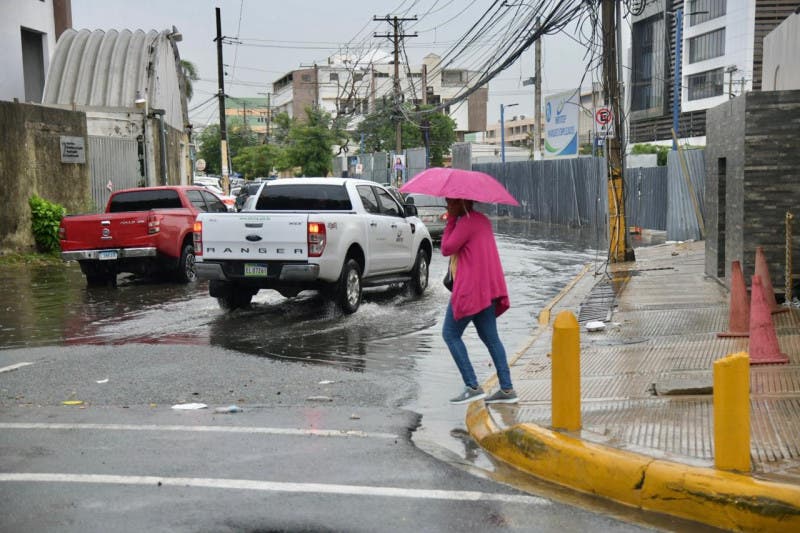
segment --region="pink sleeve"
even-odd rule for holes
[[[458,252],[464,245],[468,239],[471,233],[469,226],[469,219],[466,217],[460,217],[457,219],[449,219],[445,228],[440,246],[443,256],[449,256]]]

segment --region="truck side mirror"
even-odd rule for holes
[[[405,217],[409,217],[416,216],[418,215],[418,211],[416,206],[412,204],[405,204],[404,207],[404,213]]]

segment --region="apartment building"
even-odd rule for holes
[[[629,139],[631,143],[670,141],[674,122],[677,117],[677,136],[682,139],[694,139],[703,143],[706,131],[706,110],[747,91],[761,90],[764,37],[797,9],[798,0],[649,0],[641,14],[632,18],[632,38],[630,56],[631,69],[627,83],[627,104],[629,111]]]
[[[272,113],[277,114],[284,112],[301,120],[305,118],[305,108],[321,108],[335,116],[345,115],[350,117],[348,128],[354,128],[363,117],[375,108],[379,100],[394,101],[394,65],[391,55],[377,52],[365,58],[355,58],[348,56],[331,56],[326,64],[316,64],[291,71],[274,82],[272,96]],[[399,65],[400,92],[406,102],[410,101],[416,104],[445,104],[444,111],[456,122],[456,133],[460,141],[468,133],[485,131],[486,127],[486,105],[488,98],[488,87],[479,89],[462,102],[450,106],[445,105],[474,81],[480,73],[463,69],[440,68],[441,58],[435,54],[428,54],[421,64],[415,66]]]

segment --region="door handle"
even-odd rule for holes
[[[371,222],[370,225],[372,227],[376,227],[377,225],[377,223],[375,222]]]
[[[391,227],[396,229],[397,228],[397,224],[392,224]]]

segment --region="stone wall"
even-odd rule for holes
[[[34,105],[0,101],[0,196],[4,204],[0,212],[0,252],[21,251],[31,251],[34,245],[28,200],[33,194],[62,205],[71,213],[83,211],[90,203],[89,176],[88,164],[61,163],[60,136],[69,136],[87,138],[87,126],[85,113]]]
[[[754,271],[755,248],[762,245],[769,266],[773,285],[779,295],[784,292],[786,260],[785,235],[785,213],[791,210],[795,217],[793,232],[792,259],[794,275],[800,272],[800,153],[797,142],[800,125],[800,91],[749,92],[709,111],[706,163],[707,178],[706,197],[707,215],[706,274],[726,280],[730,279],[730,262],[740,260],[748,282]]]

